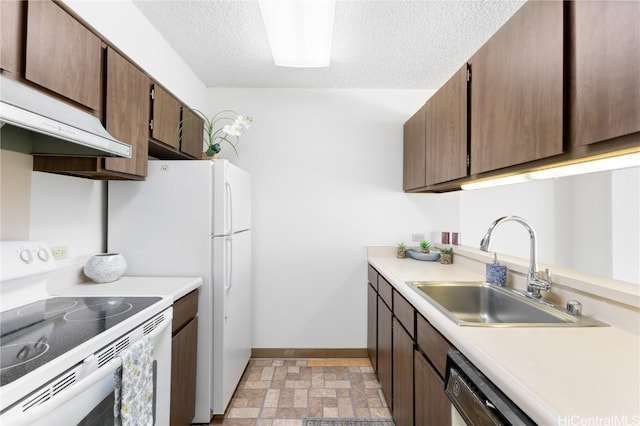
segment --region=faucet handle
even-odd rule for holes
[[[550,270],[550,268],[545,268],[546,282],[547,283],[543,283],[544,287],[544,288],[541,289],[544,291],[550,291],[552,284],[552,276]]]

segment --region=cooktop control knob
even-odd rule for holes
[[[34,258],[32,252],[27,249],[23,249],[20,253],[19,255],[21,260],[26,263],[29,264],[33,262]]]
[[[37,256],[38,254],[38,258],[44,262],[46,262],[50,259],[50,255],[48,250],[44,248],[40,248],[38,251]]]

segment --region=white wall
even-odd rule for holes
[[[482,238],[493,221],[501,216],[514,215],[521,216],[529,222],[539,236],[554,235],[554,218],[553,181],[540,181],[469,191],[463,191],[459,192],[460,200],[460,208],[459,212],[462,236],[462,244],[475,247],[479,247]],[[507,253],[518,257],[529,258],[530,248],[530,241],[529,234],[523,226],[515,222],[506,222],[496,229],[493,236],[491,250],[498,253]],[[538,237],[538,250],[541,261],[553,261],[555,257],[554,239]]]
[[[611,218],[612,252],[613,256],[612,263],[612,274],[618,279],[640,284],[640,167],[628,169],[613,171],[611,177],[612,211]]]
[[[530,222],[537,234],[539,262],[551,265],[562,265],[584,273],[640,284],[640,172],[640,167],[582,175],[542,181],[533,181],[518,184],[472,191],[461,191],[459,212],[463,244],[478,247],[481,239],[490,224],[499,217],[507,215],[518,215]],[[529,259],[529,237],[523,226],[509,221],[494,232],[492,251]]]
[[[4,150],[0,150],[0,240],[25,240],[29,239],[31,197],[30,197],[32,161],[31,156]]]
[[[68,259],[60,264],[69,264],[90,254],[101,252],[104,246],[103,230],[104,222],[103,206],[104,182],[36,172],[32,172],[32,159],[30,155],[0,150],[0,158],[2,162],[2,191],[1,196],[2,240],[29,240],[47,242],[50,246],[67,245]]]
[[[455,196],[409,195],[402,192],[402,124],[428,97],[425,91],[209,89],[209,114],[228,108],[254,118],[253,127],[239,140],[239,159],[227,148],[222,153],[253,176],[254,335],[254,348],[342,348],[365,347],[366,287],[366,245],[394,245],[401,241],[409,242],[412,232],[429,233],[440,230],[443,223],[453,230],[457,227],[457,200]]]

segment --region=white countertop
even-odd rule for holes
[[[174,302],[202,285],[203,281],[201,277],[141,277],[123,276],[119,280],[109,283],[105,283],[99,284],[91,282],[84,282],[53,290],[50,294],[58,296],[158,296],[171,298]]]
[[[398,259],[394,256],[374,250],[369,252],[368,262],[382,275],[436,328],[494,383],[537,423],[543,425],[562,424],[566,425],[591,424],[640,424],[640,339],[636,336],[613,327],[558,327],[554,328],[526,327],[501,328],[481,327],[459,327],[409,287],[405,281],[433,281],[446,280],[463,281],[484,280],[484,276],[460,266],[455,265],[442,265],[438,262],[423,262],[411,259]]]

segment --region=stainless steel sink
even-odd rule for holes
[[[554,307],[527,298],[514,291],[483,282],[407,282],[416,292],[460,326],[489,326],[493,327],[536,326],[552,327],[563,326],[581,327],[586,326],[607,326],[607,324],[585,316],[572,316]]]

